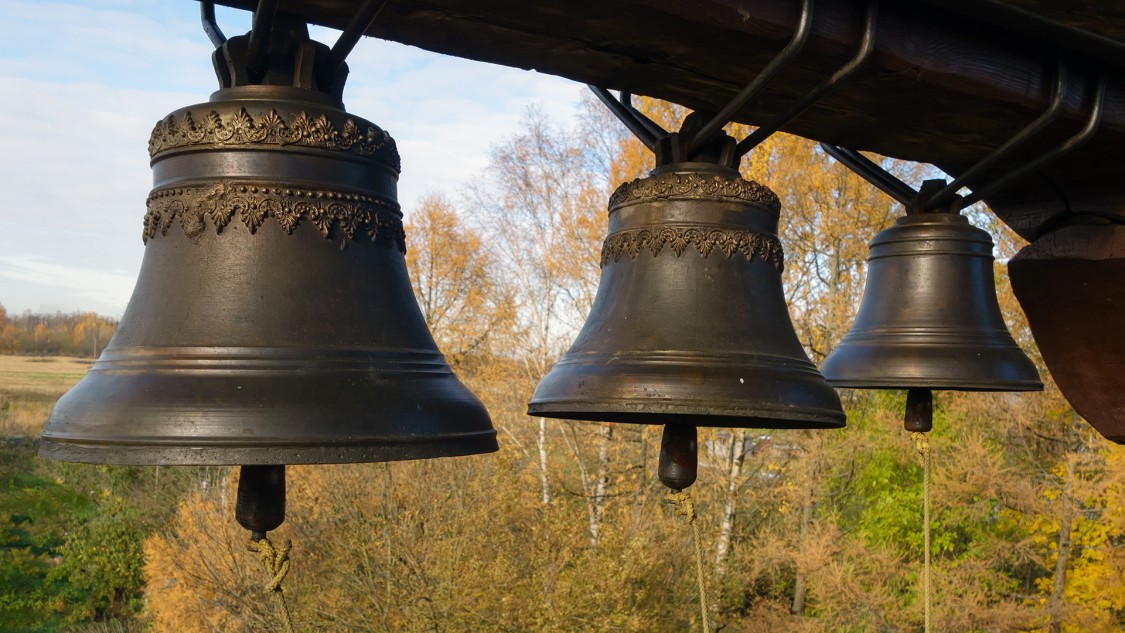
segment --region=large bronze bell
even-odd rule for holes
[[[993,243],[987,232],[974,227],[957,212],[910,213],[876,236],[870,244],[869,269],[861,305],[850,331],[820,367],[828,381],[838,387],[899,389],[908,388],[983,391],[1024,391],[1042,389],[1035,366],[1014,342],[1004,322],[996,298],[993,271]]]
[[[495,432],[485,409],[450,370],[427,329],[407,278],[403,226],[395,192],[400,161],[393,139],[380,127],[345,112],[339,97],[346,71],[322,66],[328,47],[309,41],[303,25],[278,17],[271,39],[265,74],[246,70],[247,37],[231,38],[216,55],[222,87],[207,102],[178,110],[157,124],[150,141],[154,187],[148,198],[143,233],[146,246],[139,280],[116,334],[88,374],[56,404],[44,432],[41,453],[55,459],[95,463],[264,465],[400,460],[496,451]]]
[[[778,428],[836,428],[845,425],[839,399],[806,356],[790,320],[781,286],[782,248],[777,236],[780,202],[774,193],[760,184],[742,179],[736,170],[716,164],[679,162],[656,169],[651,176],[623,184],[609,202],[609,233],[603,245],[601,282],[591,311],[573,346],[540,382],[528,407],[529,414],[558,418],[673,425]]]

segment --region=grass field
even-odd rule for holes
[[[90,359],[66,357],[41,357],[0,355],[0,436],[19,437],[34,436],[40,434],[54,401],[78,381],[86,372],[92,363]]]

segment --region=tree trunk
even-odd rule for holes
[[[1065,598],[1064,592],[1071,545],[1071,534],[1075,511],[1075,504],[1073,498],[1073,481],[1075,472],[1075,460],[1068,454],[1065,475],[1063,498],[1063,508],[1057,544],[1058,553],[1055,568],[1055,576],[1050,601],[1051,620],[1048,633],[1061,633],[1062,617],[1062,610]]]
[[[711,602],[709,610],[713,626],[719,620],[721,587],[727,571],[730,547],[737,508],[738,496],[745,456],[746,431],[742,429],[731,429],[729,447],[727,452],[728,464],[726,495],[719,531],[716,542],[714,574],[714,585],[717,596]],[[724,628],[720,625],[717,630]]]
[[[741,429],[731,430],[731,437],[728,458],[729,465],[726,498],[716,546],[715,573],[715,584],[720,586],[727,570],[727,564],[737,505],[738,490],[745,457],[745,431]]]
[[[807,541],[815,507],[815,501],[813,489],[813,483],[816,471],[816,465],[811,451],[805,458],[807,466],[805,479],[802,483],[806,489],[802,501],[797,547],[798,557],[802,554],[807,547]],[[801,570],[800,559],[796,566],[794,592],[791,613],[800,616],[804,615],[807,597],[807,577],[805,572]]]
[[[601,439],[599,445],[597,470],[593,494],[593,515],[591,521],[591,527],[592,545],[596,545],[600,535],[600,527],[604,513],[604,502],[607,491],[609,478],[608,467],[609,448],[613,438],[613,426],[609,424],[604,424],[601,430]]]
[[[797,565],[793,599],[791,611],[793,615],[804,616],[807,593],[807,577]],[[800,524],[799,528],[798,545],[799,550],[804,548],[812,518],[814,508],[813,497],[810,490],[805,496],[802,503]]]
[[[539,457],[541,492],[541,502],[545,506],[550,504],[551,498],[548,477],[548,467],[547,432],[547,418],[539,417],[539,428],[537,438]]]

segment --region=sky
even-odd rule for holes
[[[206,101],[217,85],[209,56],[213,48],[200,26],[198,3],[192,0],[76,0],[68,2],[0,0],[0,301],[9,313],[84,310],[120,317],[131,294],[143,252],[141,233],[145,199],[152,183],[146,144],[153,125],[176,108]],[[558,77],[455,58],[376,39],[364,38],[349,57],[350,74],[343,98],[348,111],[380,125],[396,139],[403,161],[398,197],[407,214],[427,192],[455,191],[484,169],[492,145],[518,132],[521,116],[532,103],[558,121],[572,119],[584,86]],[[249,30],[250,13],[218,8],[218,23],[228,37]],[[314,27],[312,37],[331,46],[339,32]]]

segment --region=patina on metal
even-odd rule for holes
[[[207,102],[177,110],[155,126],[150,143],[154,181],[142,230],[146,246],[138,283],[116,334],[86,377],[57,403],[44,430],[41,454],[56,459],[94,463],[275,465],[403,460],[496,451],[495,431],[481,402],[458,380],[440,353],[420,313],[407,276],[402,217],[395,193],[400,161],[393,139],[377,125],[345,112],[340,97],[348,68],[326,46],[309,40],[304,23],[283,13],[254,18],[268,33],[225,38],[214,27],[215,63],[222,87]]]
[[[655,170],[651,176],[621,185],[609,202],[609,232],[602,251],[602,276],[590,314],[569,351],[540,382],[530,402],[528,414],[571,419],[656,424],[694,424],[719,427],[836,428],[845,425],[839,399],[806,356],[790,321],[781,285],[782,247],[776,235],[780,204],[775,194],[764,186],[741,178],[737,171],[714,163],[675,163]]]
[[[806,355],[791,323],[781,284],[783,251],[777,232],[781,202],[766,186],[743,179],[737,170],[741,157],[847,79],[866,63],[874,49],[877,3],[867,2],[860,45],[854,57],[752,135],[738,142],[720,130],[733,111],[745,106],[803,46],[811,27],[812,0],[805,0],[792,41],[727,106],[716,113],[693,112],[677,132],[668,132],[631,106],[631,95],[623,91],[617,99],[597,85],[589,87],[655,156],[657,167],[649,176],[620,186],[609,201],[609,233],[603,246],[599,287],[590,314],[572,347],[540,382],[527,408],[530,415],[583,420],[664,424],[659,470],[662,483],[680,491],[696,481],[696,425],[743,428],[840,428],[846,423],[839,398]]]
[[[988,233],[972,226],[960,213],[967,200],[951,193],[956,190],[943,179],[926,180],[917,191],[856,151],[823,144],[824,150],[906,207],[907,214],[871,241],[866,283],[859,310],[850,331],[822,364],[821,372],[834,386],[868,389],[908,389],[903,427],[912,432],[929,432],[932,428],[934,389],[976,391],[1031,391],[1043,389],[1036,367],[1012,339],[999,308],[993,274],[993,243]],[[1052,119],[1064,92],[1066,67],[1060,64],[1052,107],[966,174],[980,174]]]
[[[917,388],[981,391],[1022,391],[1042,389],[1036,367],[1019,348],[1008,331],[996,299],[993,271],[993,243],[987,232],[974,227],[957,212],[912,213],[898,219],[893,226],[877,234],[871,243],[867,280],[857,317],[848,333],[820,367],[828,381],[838,387],[890,389]]]

